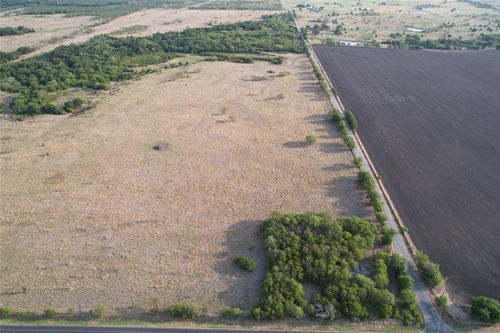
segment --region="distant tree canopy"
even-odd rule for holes
[[[51,93],[74,87],[86,87],[96,89],[107,89],[112,81],[131,79],[135,74],[134,67],[160,63],[178,56],[177,53],[202,54],[208,52],[243,53],[280,52],[304,52],[304,46],[293,24],[291,13],[263,16],[261,21],[253,21],[195,29],[187,29],[181,32],[159,33],[149,37],[135,37],[119,38],[107,36],[96,37],[84,44],[78,45],[60,46],[47,54],[0,66],[0,90],[17,93],[7,111],[16,115],[35,115],[43,112],[45,106],[51,104]]]
[[[7,9],[23,8],[24,13],[29,15],[38,14],[65,14],[69,16],[77,16],[88,15],[106,19],[110,19],[146,8],[156,8],[160,7],[173,8],[179,8],[204,2],[204,0],[143,0],[139,1],[129,0],[87,0],[83,1],[79,0],[2,0],[0,3],[0,8]]]
[[[417,34],[408,34],[394,33],[389,36],[392,38],[387,40],[382,43],[398,48],[421,49],[459,49],[463,48],[472,49],[481,49],[487,47],[495,47],[500,46],[500,34],[481,34],[479,38],[473,39],[451,38],[440,38],[437,40],[432,40],[428,39],[424,40]]]
[[[22,26],[17,26],[19,27],[0,27],[0,36],[19,35],[34,32],[34,29]]]

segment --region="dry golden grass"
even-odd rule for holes
[[[70,306],[84,310],[103,303],[116,310],[127,308],[149,308],[156,296],[168,304],[189,301],[208,305],[211,312],[226,306],[251,307],[257,300],[265,262],[258,224],[276,210],[289,212],[326,211],[334,215],[367,215],[362,193],[357,189],[352,157],[333,126],[326,121],[328,108],[306,56],[287,55],[286,63],[282,65],[259,63],[246,65],[223,62],[197,63],[184,68],[171,69],[124,84],[99,99],[96,109],[78,116],[41,116],[22,122],[0,120],[1,140],[0,221],[0,304],[23,308],[41,309],[50,306],[63,310]],[[253,273],[240,273],[231,261],[241,253],[257,259],[258,269]],[[303,141],[306,135],[317,135],[318,143],[308,146]],[[164,144],[162,151],[152,149],[156,144]],[[266,75],[268,80],[253,80]],[[23,286],[29,291],[25,294],[20,292]]]
[[[107,23],[93,27],[91,31],[85,31],[83,24],[89,25],[89,17],[76,17],[66,18],[60,15],[50,15],[40,18],[22,15],[9,17],[5,24],[2,20],[2,25],[9,26],[15,26],[22,25],[35,28],[36,33],[17,36],[2,37],[0,51],[10,51],[22,46],[36,47],[37,50],[21,58],[24,58],[39,54],[48,52],[60,45],[65,45],[82,43],[97,35],[113,33],[127,27],[141,25],[146,28],[136,33],[120,34],[120,37],[132,36],[146,36],[157,32],[180,31],[188,27],[193,28],[225,23],[231,23],[257,19],[266,14],[274,13],[277,11],[258,11],[246,10],[242,11],[230,10],[191,10],[186,8],[180,9],[163,9],[157,8],[138,11],[115,19]],[[50,38],[73,34],[75,35],[55,42],[49,43]],[[74,26],[65,26],[73,20]],[[48,28],[38,29],[46,23]],[[97,23],[93,20],[92,24]],[[47,31],[51,31],[50,35]]]
[[[0,37],[0,51],[7,52],[13,51],[20,47],[30,47],[37,48],[48,45],[53,41],[66,35],[69,36],[81,32],[87,27],[96,23],[90,16],[66,17],[62,14],[50,15],[20,15],[19,11],[8,11],[6,12],[0,12],[0,16],[1,26],[16,27],[22,25],[34,29],[35,32],[22,35],[8,36],[4,36]]]

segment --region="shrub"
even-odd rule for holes
[[[336,124],[338,124],[343,118],[342,113],[338,110],[336,108],[332,108],[330,111],[329,115],[331,120]]]
[[[404,275],[408,273],[408,263],[406,259],[400,255],[395,253],[390,256],[390,259],[388,265],[389,269],[393,275],[397,277],[397,276]]]
[[[436,296],[435,299],[436,306],[442,311],[446,311],[448,308],[448,299],[445,297],[447,296]]]
[[[362,170],[358,172],[358,184],[363,188],[368,191],[376,189],[375,188],[375,184],[373,179],[369,172],[364,170]]]
[[[394,237],[396,233],[392,228],[385,226],[384,225],[381,229],[382,240],[382,244],[384,245],[388,245],[392,244]]]
[[[55,309],[53,308],[47,308],[42,312],[44,312],[44,316],[48,319],[55,319],[57,315],[57,313]]]
[[[472,303],[472,307],[471,309],[473,314],[480,319],[485,322],[496,323],[500,323],[500,303],[498,300],[491,298],[482,296],[478,296],[473,298]]]
[[[173,305],[168,308],[168,314],[172,317],[183,319],[195,319],[199,317],[200,315],[200,310],[198,306],[193,304],[192,304],[180,303],[182,304],[177,304]]]
[[[355,116],[351,111],[347,111],[345,114],[345,118],[347,123],[352,130],[355,131],[357,130],[357,120]]]
[[[380,290],[381,289],[371,288],[367,296],[369,301],[374,307],[376,311],[378,316],[385,319],[392,317],[395,311],[395,307],[396,305],[395,301],[395,297],[390,291],[386,289]]]
[[[221,317],[226,318],[235,318],[241,316],[243,312],[241,309],[237,308],[224,308],[221,313]]]
[[[377,221],[383,224],[387,221],[387,215],[386,217],[385,213],[381,212],[376,212],[375,215]]]
[[[235,260],[236,265],[242,269],[246,271],[253,272],[256,268],[256,262],[248,256],[240,255]]]
[[[104,316],[105,312],[106,309],[104,305],[97,305],[94,309],[90,310],[90,315],[95,318],[101,318]]]
[[[4,307],[0,308],[0,319],[3,319],[8,317],[12,315],[13,311],[12,312],[12,308],[8,307]]]
[[[337,125],[338,128],[341,132],[343,135],[343,131],[347,131],[347,126],[345,121],[343,120],[342,120],[338,122]],[[346,134],[348,133],[346,132],[345,132]]]
[[[406,274],[404,274],[399,276],[398,275],[397,282],[398,288],[400,291],[407,290],[411,290],[413,287],[413,280],[410,275]]]
[[[313,135],[310,135],[306,136],[305,140],[308,145],[311,145],[317,142],[317,137]]]
[[[151,310],[151,314],[156,315],[160,315],[163,311],[160,300],[157,298],[156,297],[153,301],[153,306]]]
[[[375,282],[375,286],[380,289],[387,287],[389,280],[387,269],[387,267],[385,263],[382,259],[376,259],[375,262],[375,273],[373,277],[373,281]]]
[[[430,261],[430,258],[426,254],[421,251],[417,251],[416,256],[416,261],[417,267],[421,275],[423,280],[429,287],[433,288],[443,283],[444,280],[440,272],[439,265]]]
[[[347,146],[350,150],[353,150],[356,146],[355,140],[354,140],[352,136],[348,135],[344,137],[344,141]]]
[[[354,162],[355,166],[359,168],[361,165],[362,160],[361,157],[354,157]]]
[[[402,290],[400,295],[402,302],[401,320],[403,321],[403,324],[407,326],[412,325],[423,324],[423,318],[421,313],[419,309],[415,293],[411,290]]]

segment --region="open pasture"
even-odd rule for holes
[[[352,155],[344,146],[339,134],[327,120],[328,104],[322,93],[308,60],[304,55],[287,54],[284,65],[271,65],[267,63],[239,64],[224,62],[201,62],[144,76],[138,80],[126,82],[95,96],[96,108],[81,115],[39,116],[20,122],[1,120],[0,189],[0,276],[1,302],[14,308],[41,309],[52,306],[61,311],[71,307],[86,310],[105,303],[111,311],[149,310],[157,297],[166,306],[180,301],[207,305],[211,314],[224,306],[251,308],[259,298],[259,287],[265,271],[265,260],[258,225],[274,211],[326,211],[333,215],[368,216],[362,191],[358,189]],[[257,270],[252,273],[238,271],[232,260],[241,253],[257,260]],[[314,134],[318,141],[313,145],[306,145],[304,138]]]
[[[430,255],[431,259],[439,263],[443,272],[456,296],[485,295],[500,298],[500,191],[500,130],[500,54],[496,51],[452,52],[420,51],[315,45],[314,49],[346,108],[354,112],[359,120],[359,134],[377,168],[417,247]]]

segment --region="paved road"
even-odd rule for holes
[[[33,333],[37,332],[42,333],[123,333],[201,333],[242,333],[249,332],[268,333],[285,332],[283,331],[273,331],[269,330],[265,331],[248,330],[214,329],[209,328],[205,329],[164,328],[149,328],[127,327],[105,326],[55,326],[33,325],[0,325],[0,333]]]

